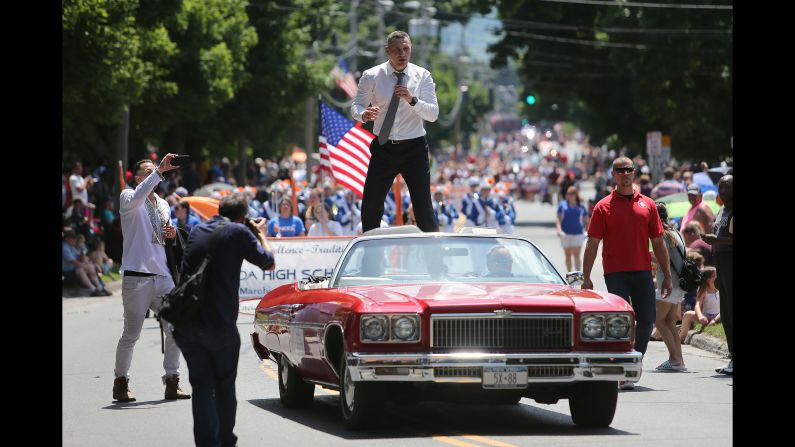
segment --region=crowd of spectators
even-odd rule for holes
[[[563,140],[555,141],[537,137],[529,142],[523,130],[482,139],[478,148],[472,151],[452,148],[434,150],[431,176],[434,210],[442,231],[453,231],[463,225],[492,227],[503,233],[512,233],[516,218],[514,200],[540,201],[557,207],[571,187],[577,189],[583,180],[594,182],[595,196],[583,198],[590,213],[595,203],[611,192],[610,169],[612,160],[625,152]],[[172,206],[172,223],[188,233],[201,220],[185,197],[197,195],[219,198],[233,190],[242,190],[250,199],[249,217],[268,219],[268,234],[273,237],[314,236],[348,236],[361,234],[361,200],[351,191],[336,184],[331,174],[320,170],[320,164],[295,163],[291,168],[290,158],[247,159],[240,179],[241,166],[227,157],[195,160],[180,169],[167,172],[157,191]],[[113,173],[102,160],[89,172],[80,161],[69,165],[63,174],[63,227],[83,236],[90,247],[96,247],[103,254],[95,256],[98,271],[108,276],[119,269],[110,262],[121,259],[122,240],[120,222],[115,208],[120,180],[120,172]],[[656,185],[651,185],[649,165],[639,156],[633,159],[640,175],[636,185],[638,191],[647,191],[654,199],[685,190],[698,179],[705,192],[716,190],[711,182],[699,177],[706,164],[674,163],[665,170],[665,180]],[[381,226],[395,225],[399,220],[409,224],[411,217],[410,200],[405,184],[402,190],[402,216],[398,216],[394,192],[390,191],[385,201]],[[293,209],[293,188],[289,181],[291,173],[296,185],[296,214]],[[125,187],[133,187],[132,172],[127,171],[124,177]],[[78,284],[71,275],[64,278],[65,284]],[[154,161],[157,153],[150,153]]]

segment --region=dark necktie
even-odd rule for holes
[[[400,98],[400,97],[393,93],[393,97],[392,97],[388,107],[387,114],[383,123],[378,137],[380,145],[384,145],[386,143],[393,125]],[[405,73],[401,72],[394,72],[397,77],[397,85],[402,85],[402,81]]]

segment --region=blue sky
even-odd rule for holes
[[[494,8],[487,16],[473,16],[469,21],[464,28],[465,47],[470,57],[474,60],[486,62],[490,59],[486,52],[486,46],[500,39],[492,34],[491,29],[499,27],[500,23],[496,16],[496,10]],[[462,26],[459,24],[450,24],[441,28],[441,50],[449,54],[456,54],[461,42],[461,34]]]

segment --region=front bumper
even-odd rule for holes
[[[446,383],[482,383],[483,377],[482,372],[484,367],[528,366],[528,383],[567,383],[585,381],[622,381],[638,382],[642,367],[642,354],[636,351],[616,353],[573,352],[565,353],[485,353],[479,352],[416,354],[376,354],[352,353],[345,359],[353,381],[429,382]]]

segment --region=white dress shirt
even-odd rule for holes
[[[148,177],[134,189],[124,189],[120,195],[120,214],[123,238],[122,264],[119,271],[123,274],[126,270],[170,276],[164,246],[152,242],[153,230],[147,211],[145,202],[160,182],[162,177],[154,170]],[[167,202],[156,195],[156,202],[162,216],[170,216],[170,208]],[[170,225],[170,220],[162,222]]]
[[[423,120],[433,122],[437,120],[439,111],[434,82],[429,71],[410,62],[403,71],[406,75],[403,82],[412,96],[416,97],[419,101],[412,107],[406,100],[400,99],[393,126],[387,139],[394,140],[402,140],[420,137],[426,134],[423,125]],[[389,104],[394,94],[394,88],[397,82],[396,70],[387,62],[364,71],[359,81],[357,93],[351,106],[351,111],[353,118],[361,122],[366,108],[370,105],[381,107],[374,124],[374,133],[378,135],[386,116]]]

